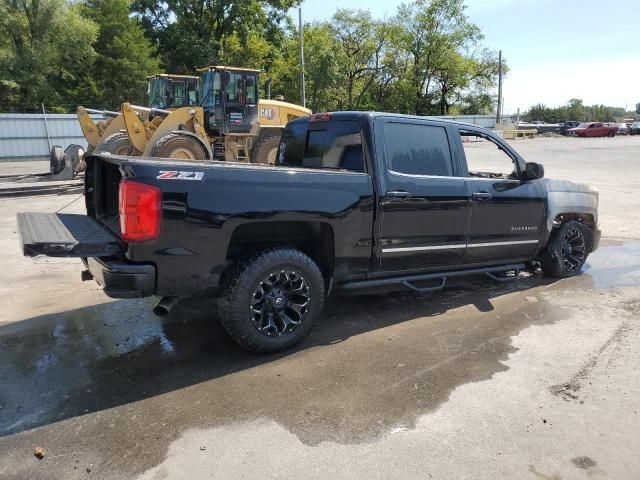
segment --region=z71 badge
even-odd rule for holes
[[[178,171],[159,171],[156,179],[165,180],[173,179],[176,180],[203,180],[204,172]]]

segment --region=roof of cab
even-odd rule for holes
[[[338,111],[336,112],[316,112],[315,114],[329,113],[331,116],[331,120],[345,121],[348,120],[359,120],[364,117],[372,120],[379,117],[396,118],[423,120],[431,121],[435,123],[448,123],[466,127],[472,127],[479,130],[491,132],[489,129],[473,124],[435,117],[411,115],[387,112],[367,111]],[[313,114],[309,117],[302,117],[291,121],[288,123],[303,123],[313,119]]]
[[[227,70],[234,71],[242,71],[256,73],[260,73],[262,70],[239,67],[219,65],[211,65],[196,69],[197,72],[202,72],[210,70],[223,71]]]

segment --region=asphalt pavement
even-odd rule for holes
[[[224,333],[216,317],[213,298],[183,300],[164,321],[150,312],[153,300],[115,300],[106,298],[94,282],[81,282],[79,260],[21,257],[15,230],[15,213],[22,211],[83,211],[82,195],[49,195],[0,199],[0,297],[4,300],[0,315],[0,479],[142,478],[146,479],[251,478],[632,479],[640,477],[640,245],[640,201],[634,193],[640,176],[637,160],[640,137],[605,139],[539,139],[513,142],[527,159],[544,163],[547,176],[587,182],[600,188],[604,240],[579,277],[555,282],[536,274],[503,285],[479,276],[453,282],[445,290],[422,296],[409,293],[330,299],[325,314],[310,337],[292,351],[268,356],[244,353]],[[42,460],[33,455],[36,447],[44,450]]]

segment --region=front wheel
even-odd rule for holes
[[[184,135],[171,133],[160,138],[151,150],[151,157],[168,158],[178,160],[206,160],[208,156],[206,150],[198,140],[189,135]]]
[[[221,323],[233,340],[247,350],[265,353],[280,351],[292,347],[308,335],[315,321],[322,311],[325,296],[324,279],[319,269],[313,260],[298,250],[286,248],[272,248],[238,261],[225,275],[221,285],[221,292],[218,304]]]
[[[553,232],[541,261],[542,270],[546,275],[557,278],[566,278],[579,274],[592,248],[593,233],[589,227],[578,221],[569,221],[562,224],[558,229]]]
[[[96,146],[94,153],[109,153],[115,155],[130,155],[132,148],[127,134],[121,132],[117,132],[107,137],[103,142]]]

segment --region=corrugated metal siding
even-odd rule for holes
[[[43,114],[0,114],[0,161],[39,160],[48,160],[50,148],[47,138],[47,127],[52,145],[59,145],[65,148],[71,144],[88,145],[83,135],[76,114],[47,114],[45,123]],[[98,121],[104,117],[97,115],[91,117]]]

